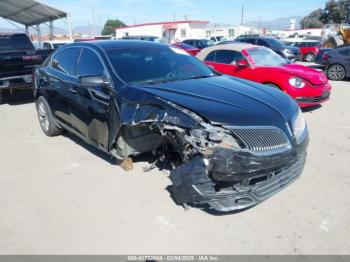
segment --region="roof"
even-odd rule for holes
[[[147,26],[158,25],[174,25],[188,23],[206,24],[210,23],[208,22],[210,21],[194,20],[183,20],[185,21],[180,21],[164,22],[148,23],[140,24],[129,26],[120,27],[116,28],[117,30],[120,29],[130,28],[139,27]]]
[[[18,1],[10,0],[0,0],[0,17],[25,25],[29,26],[59,19],[63,18],[67,16],[67,13],[52,7],[33,0],[22,0]]]
[[[132,48],[147,47],[160,47],[169,46],[163,43],[159,43],[147,41],[129,40],[97,40],[99,41],[81,42],[77,42],[71,45],[79,46],[83,46],[98,47],[101,49],[107,50],[116,49]]]
[[[214,51],[221,50],[229,50],[241,52],[242,50],[247,48],[254,47],[254,45],[250,44],[242,43],[239,43],[235,44],[231,44],[217,45],[203,49],[201,51],[196,57],[201,60],[204,60],[208,55],[210,53]]]

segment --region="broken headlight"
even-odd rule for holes
[[[199,144],[203,147],[213,147],[217,146],[226,148],[230,148],[234,150],[236,149],[236,150],[240,149],[240,146],[232,135],[224,129],[219,127],[215,127],[208,124],[202,124],[203,128],[201,129],[194,129],[190,130],[190,133],[192,137],[193,137],[197,144]]]
[[[296,139],[298,144],[302,141],[303,138],[307,127],[306,122],[304,118],[300,109],[299,107],[298,111],[293,120],[293,129],[294,135]]]

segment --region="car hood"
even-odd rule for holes
[[[324,73],[321,72],[309,67],[301,65],[295,64],[289,64],[279,67],[272,68],[276,71],[282,72],[288,74],[292,76],[297,76],[304,79],[308,81],[314,85],[322,85],[328,83],[328,80]]]
[[[298,107],[296,103],[291,98],[280,91],[273,88],[245,80],[227,76],[218,76],[202,79],[178,81],[156,85],[139,87],[145,92],[149,93],[177,104],[196,113],[212,123],[227,126],[276,126],[287,132],[288,127],[285,123],[290,123],[296,112]]]

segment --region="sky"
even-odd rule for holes
[[[207,20],[214,23],[234,24],[236,25],[240,23],[241,15],[241,7],[244,6],[245,12],[245,21],[272,20],[279,17],[296,16],[303,16],[320,7],[324,7],[326,0],[58,0],[41,0],[41,2],[71,13],[72,26],[97,24],[102,26],[108,18],[117,18],[129,25],[150,22],[173,21],[175,15],[176,20],[185,20],[186,15],[187,19],[200,20]],[[9,24],[1,19],[0,22],[0,27],[5,27],[12,28]],[[60,21],[54,26],[65,27],[64,21]]]

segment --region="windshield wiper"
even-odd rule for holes
[[[214,77],[214,75],[197,75],[199,76],[195,76],[191,77],[182,79],[178,79],[178,81],[190,80],[194,79],[198,79],[207,78]]]
[[[171,82],[171,80],[150,80],[140,83],[141,84],[155,85],[158,84]]]

